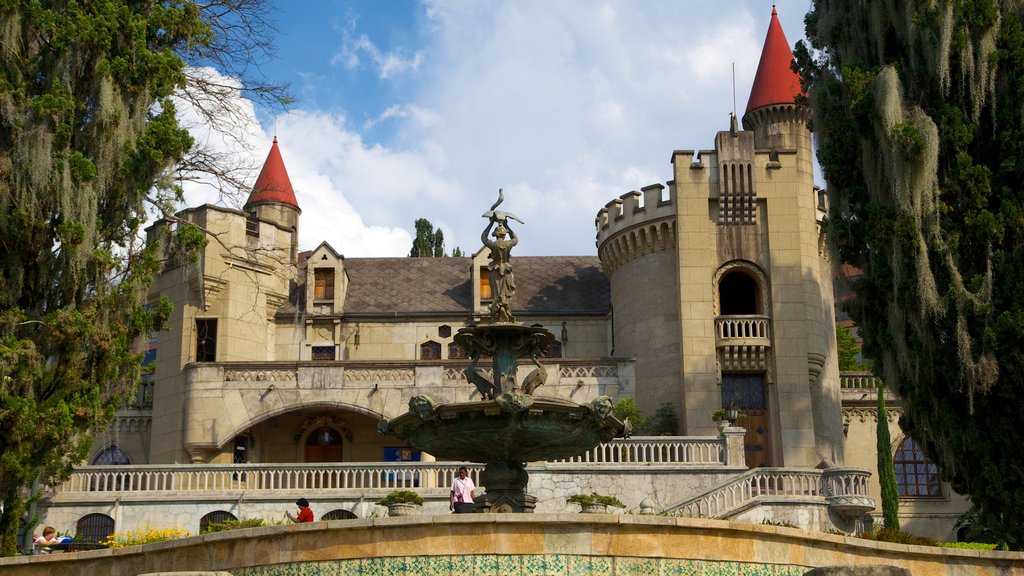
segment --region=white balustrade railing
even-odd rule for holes
[[[686,517],[720,518],[760,497],[773,497],[818,498],[845,496],[868,496],[870,471],[864,469],[846,468],[837,468],[822,470],[771,468],[758,468],[747,472],[718,487],[671,507],[667,511]]]
[[[720,340],[731,339],[749,339],[770,340],[769,317],[761,315],[729,315],[716,317],[715,322],[716,338]]]
[[[840,373],[840,385],[841,389],[868,389],[873,390],[879,387],[882,380],[870,372],[856,372],[846,371]]]
[[[267,464],[214,464],[99,466],[84,466],[75,468],[70,478],[56,488],[57,494],[92,492],[125,492],[138,493],[167,492],[215,492],[301,490],[337,490],[341,489],[380,490],[448,487],[457,473],[460,463],[410,462],[406,463]],[[478,482],[482,466],[470,466],[470,475]]]
[[[724,463],[724,454],[725,446],[721,437],[633,437],[625,440],[615,440],[602,444],[578,456],[556,461],[565,463],[636,464],[656,464],[661,463],[687,465],[720,465]]]
[[[825,496],[833,497],[856,496],[870,497],[870,479],[871,473],[868,469],[846,468],[823,469],[823,477]]]
[[[734,510],[758,497],[772,495],[806,497],[822,496],[821,470],[771,468],[759,468],[747,472],[725,484],[670,508],[679,515],[689,517],[718,518],[728,512]]]

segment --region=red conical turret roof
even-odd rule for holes
[[[777,16],[776,8],[773,4],[771,19],[746,110],[748,112],[763,106],[775,104],[793,104],[797,95],[803,94],[798,74],[792,70],[793,54]]]
[[[252,204],[273,202],[287,204],[298,208],[298,204],[279,149],[276,135],[270,151],[258,178],[246,203],[247,206]]]

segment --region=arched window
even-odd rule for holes
[[[93,458],[92,465],[130,465],[131,461],[129,456],[115,444],[109,446],[100,452]]]
[[[108,538],[114,531],[114,521],[111,517],[101,513],[93,513],[84,516],[77,521],[76,528],[76,535],[74,539],[78,542],[88,542],[93,543],[100,542]]]
[[[200,534],[206,533],[210,524],[221,523],[227,521],[237,521],[237,517],[226,511],[213,511],[205,515],[200,519],[199,530]]]
[[[321,520],[341,520],[356,519],[358,518],[353,512],[346,510],[340,509],[336,509],[324,514],[321,518]]]
[[[920,447],[912,438],[906,436],[896,449],[893,460],[895,470],[898,492],[901,497],[938,497],[942,495],[937,465],[929,461]]]
[[[441,344],[434,341],[428,341],[420,345],[420,360],[441,360]]]
[[[721,277],[718,288],[719,294],[719,315],[725,316],[730,315],[752,315],[761,314],[760,289],[755,278],[743,271],[734,269]]]

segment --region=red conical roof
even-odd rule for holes
[[[803,93],[798,74],[792,70],[793,54],[777,16],[776,8],[773,4],[771,19],[746,110],[748,112],[763,106],[774,104],[791,104],[795,102],[795,97]]]
[[[270,151],[258,178],[245,205],[274,202],[287,204],[298,208],[298,204],[279,149],[276,135]]]

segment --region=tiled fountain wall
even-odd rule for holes
[[[7,576],[91,576],[95,575],[128,576],[158,572],[219,570],[238,576],[437,575],[496,575],[539,574],[564,575],[704,574],[728,576],[801,574],[814,567],[837,566],[891,565],[909,569],[914,576],[985,576],[1024,575],[1024,552],[985,552],[889,544],[771,525],[673,517],[590,514],[468,514],[347,520],[231,531],[129,548],[0,559],[0,572]]]

